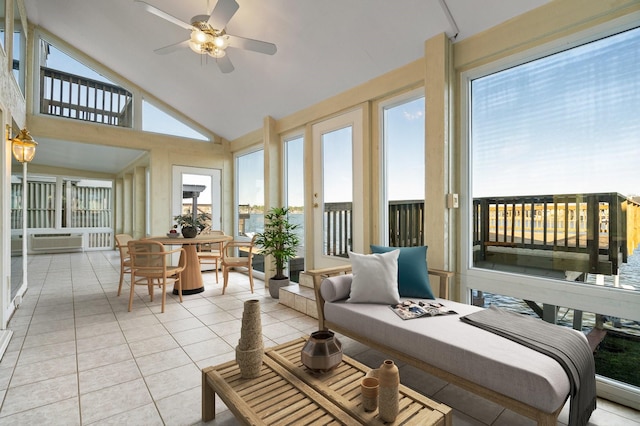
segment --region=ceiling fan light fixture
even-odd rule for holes
[[[189,46],[193,52],[200,54],[203,54],[207,52],[203,49],[203,47],[204,45],[200,43],[194,42],[193,40],[189,40]]]
[[[195,43],[202,44],[213,41],[212,40],[212,36],[198,29],[194,29],[191,33],[190,39]]]
[[[214,36],[213,43],[216,47],[217,48],[225,50],[228,45],[228,39],[229,38],[224,35],[220,35],[215,37]]]
[[[217,48],[215,48],[208,52],[209,55],[217,59],[220,58],[224,57],[226,55],[226,51],[224,49],[220,49],[216,47]]]

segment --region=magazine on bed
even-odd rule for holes
[[[404,320],[417,318],[426,316],[431,317],[440,315],[457,314],[455,311],[450,310],[440,303],[436,301],[424,301],[414,302],[409,300],[396,304],[390,305],[390,307],[398,316]]]

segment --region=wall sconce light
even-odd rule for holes
[[[25,128],[20,131],[18,135],[11,139],[11,126],[7,124],[7,139],[11,141],[12,145],[12,152],[15,159],[21,163],[28,163],[32,161],[34,157],[38,143],[33,139],[27,129]]]
[[[27,197],[28,193],[27,176],[27,164],[34,159],[37,143],[30,135],[26,128],[21,130],[17,136],[11,139],[11,126],[7,124],[6,127],[7,134],[6,139],[12,143],[12,153],[16,160],[22,163],[23,174],[22,183],[22,249],[22,285],[25,289],[27,285],[27,268],[28,264],[27,257],[28,250],[27,243],[27,235],[28,231],[27,218]]]

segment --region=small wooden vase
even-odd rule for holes
[[[242,378],[254,378],[259,376],[262,363],[262,358],[264,350],[261,327],[261,320],[259,300],[248,300],[244,302],[244,306],[241,329],[241,334],[238,345],[236,348],[236,362],[240,369]]]
[[[378,377],[379,383],[379,390],[378,403],[379,415],[381,419],[386,422],[394,422],[399,412],[399,372],[397,367],[392,360],[385,360],[379,369]]]

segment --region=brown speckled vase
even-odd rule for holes
[[[261,369],[264,349],[262,336],[260,306],[259,300],[248,300],[244,302],[244,306],[241,329],[241,334],[238,345],[236,348],[236,361],[240,369],[242,378],[253,378],[258,377]]]
[[[392,360],[385,360],[379,369],[378,377],[379,381],[379,387],[378,406],[380,419],[386,422],[394,422],[399,412],[399,372],[397,367]]]

